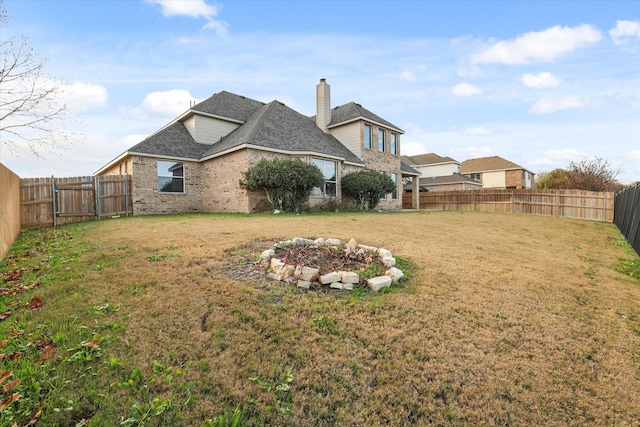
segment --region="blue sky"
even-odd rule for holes
[[[307,115],[315,114],[315,86],[322,77],[331,85],[332,106],[355,101],[403,129],[401,153],[411,155],[432,152],[461,161],[471,158],[500,155],[538,174],[589,156],[607,159],[623,183],[640,180],[640,1],[271,1],[149,0],[67,1],[3,0],[10,17],[1,38],[23,33],[45,62],[47,72],[72,93],[77,117],[65,125],[84,136],[65,151],[37,157],[0,146],[0,161],[22,177],[89,175],[188,108],[191,100],[198,101],[225,90],[265,102],[276,99]]]

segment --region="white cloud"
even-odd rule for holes
[[[632,150],[634,151],[630,151],[628,154],[629,159],[632,160],[640,161],[640,150]]]
[[[62,90],[68,95],[74,106],[82,110],[90,108],[102,107],[107,105],[108,97],[107,89],[103,86],[99,84],[89,84],[77,82],[69,85],[63,85]]]
[[[551,62],[563,55],[582,47],[598,42],[601,38],[600,32],[590,25],[584,24],[577,27],[567,27],[555,26],[539,32],[530,32],[511,40],[499,41],[483,51],[471,56],[471,62],[477,64],[487,63],[522,64],[539,61]]]
[[[613,40],[616,44],[620,44],[628,38],[640,38],[640,21],[618,20],[617,19],[615,28],[609,31],[609,34]]]
[[[228,26],[225,22],[214,19],[218,16],[219,11],[218,7],[207,4],[205,0],[146,0],[147,2],[160,5],[162,10],[162,14],[167,17],[176,16],[185,16],[195,18],[205,18],[208,22],[202,29],[211,29],[220,35],[226,35],[228,31]]]
[[[549,168],[558,167],[563,167],[574,161],[578,161],[583,159],[589,157],[589,153],[582,152],[575,149],[563,149],[559,150],[551,150],[544,152],[543,157],[529,162],[533,165],[551,167]]]
[[[467,159],[472,158],[486,157],[492,153],[492,149],[487,146],[471,146],[467,147],[463,147],[449,150],[453,158],[458,158],[458,157]]]
[[[554,87],[558,85],[562,80],[548,72],[540,72],[542,73],[535,74],[527,73],[522,76],[521,81],[523,85],[528,87],[535,88],[543,88]]]
[[[530,112],[537,114],[549,114],[560,110],[584,108],[587,104],[584,100],[574,96],[569,97],[555,98],[543,98],[537,102],[531,107]]]
[[[400,78],[403,80],[410,82],[415,82],[417,78],[415,74],[415,73],[412,72],[408,70],[403,70],[400,74]]]
[[[458,84],[452,88],[452,94],[456,96],[469,96],[478,95],[483,93],[482,89],[474,85],[469,83],[464,82]]]
[[[468,128],[463,131],[464,136],[465,135],[472,136],[481,136],[490,135],[492,134],[491,130],[487,129],[483,127],[474,127],[472,128]]]
[[[417,142],[413,142],[411,141],[407,142],[403,141],[401,144],[401,154],[403,155],[410,156],[415,155],[422,154],[427,152],[426,148],[421,144]]]
[[[174,118],[181,114],[190,108],[190,104],[194,99],[188,91],[179,89],[159,92],[153,92],[146,95],[140,106],[134,109],[134,114],[138,117],[146,117],[163,118],[167,119]]]

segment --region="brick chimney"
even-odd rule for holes
[[[328,132],[327,127],[331,120],[330,86],[326,83],[326,79],[322,78],[316,88],[316,105],[317,109],[316,116],[316,125],[325,132]]]

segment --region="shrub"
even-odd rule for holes
[[[345,175],[341,181],[343,195],[354,199],[357,203],[360,210],[371,209],[375,209],[381,198],[394,190],[396,185],[389,175],[372,170],[366,169]]]

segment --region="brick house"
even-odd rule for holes
[[[364,168],[373,169],[389,175],[397,184],[396,190],[379,203],[380,209],[401,209],[402,177],[420,174],[400,161],[400,136],[404,131],[354,102],[330,108],[330,87],[322,78],[316,88],[317,114],[313,117],[307,117],[277,101],[264,103],[224,91],[217,93],[192,107],[174,120],[97,171],[94,175],[127,174],[132,178],[133,215],[144,214],[198,212],[254,212],[268,209],[264,192],[248,192],[238,187],[242,173],[258,163],[262,158],[295,157],[316,165],[324,174],[326,180],[323,188],[315,188],[310,200],[311,205],[323,204],[330,200],[341,200],[340,180],[343,175]]]
[[[473,190],[482,189],[482,183],[465,175],[459,173],[460,166],[459,162],[449,157],[443,157],[433,153],[428,153],[412,156],[401,156],[401,161],[421,173],[419,180],[419,191],[442,191]],[[412,192],[411,186],[405,185],[405,191]]]
[[[483,188],[520,189],[529,189],[533,187],[534,177],[534,173],[510,161],[498,156],[491,156],[482,158],[470,159],[461,163],[460,168],[460,173],[483,183]]]

